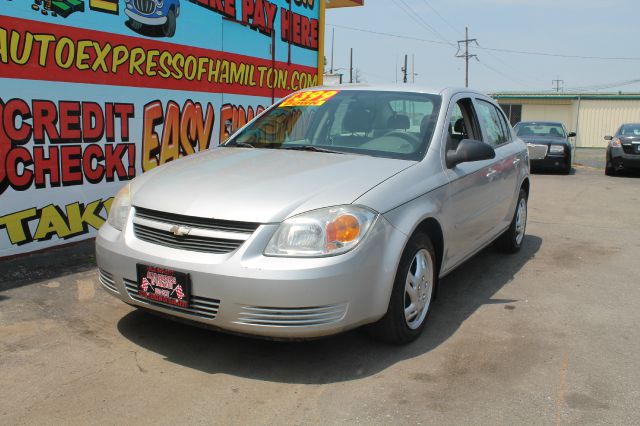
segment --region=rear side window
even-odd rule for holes
[[[481,100],[477,100],[477,114],[483,129],[483,138],[485,142],[492,146],[496,147],[509,141],[510,139],[509,135],[505,126],[504,120],[495,106],[488,102]]]

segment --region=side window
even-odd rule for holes
[[[501,125],[502,125],[503,131],[506,138],[506,142],[511,142],[512,139],[511,134],[510,124],[508,122],[504,114],[499,109],[497,110]]]
[[[448,131],[447,150],[455,150],[462,139],[479,139],[479,132],[476,125],[477,121],[474,114],[473,104],[471,98],[464,98],[457,101],[450,113],[448,127]]]
[[[477,100],[477,113],[483,129],[483,140],[490,145],[495,147],[507,142],[509,140],[501,122],[501,118],[498,111],[491,103],[481,100]]]

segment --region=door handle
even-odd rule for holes
[[[491,178],[497,174],[498,173],[497,170],[493,169],[488,169],[490,170],[486,173],[486,177],[489,178]]]

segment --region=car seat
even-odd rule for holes
[[[373,121],[374,115],[372,110],[359,103],[355,103],[350,105],[344,116],[342,125],[343,131],[351,134],[347,135],[341,135],[334,138],[334,145],[349,147],[356,147],[364,143],[370,139],[368,133],[373,129]]]
[[[388,118],[387,126],[389,130],[406,130],[410,128],[410,120],[407,115],[399,114],[395,114]]]

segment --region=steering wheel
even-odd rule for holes
[[[383,137],[391,136],[393,137],[397,137],[403,139],[411,144],[413,148],[415,148],[419,147],[420,143],[420,141],[417,137],[412,134],[400,131],[394,130],[391,131],[383,135]]]

